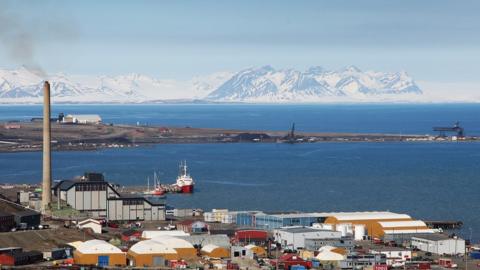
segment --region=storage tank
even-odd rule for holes
[[[363,240],[366,233],[365,225],[361,224],[358,224],[354,225],[354,238],[356,241]]]
[[[343,237],[347,236],[348,226],[348,224],[337,224],[336,227],[336,231],[337,231],[341,232],[341,236]]]
[[[346,234],[349,235],[353,235],[354,233],[354,228],[352,224],[346,224]]]

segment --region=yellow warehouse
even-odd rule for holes
[[[127,254],[127,258],[130,266],[142,267],[159,266],[165,266],[165,262],[169,260],[178,260],[179,258],[178,253],[174,249],[169,247],[162,243],[152,240],[145,240],[137,243],[132,246],[129,250]]]
[[[126,266],[126,254],[116,247],[102,240],[89,240],[78,245],[78,248],[74,252],[74,260],[76,264],[88,265],[109,266]]]
[[[196,258],[197,256],[197,251],[191,243],[183,239],[178,238],[174,237],[164,236],[160,236],[162,237],[156,237],[151,240],[153,240],[161,243],[168,247],[173,249],[177,252],[179,259],[189,259]]]

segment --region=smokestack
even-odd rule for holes
[[[49,209],[51,201],[51,149],[50,151],[51,143],[51,135],[50,112],[50,85],[48,81],[44,81],[43,92],[44,99],[43,110],[43,163],[42,198],[42,210],[44,213]]]

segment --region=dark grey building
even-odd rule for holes
[[[38,212],[32,210],[26,209],[27,210],[17,212],[14,214],[15,222],[18,227],[21,223],[26,224],[26,226],[30,228],[33,227],[37,228],[40,224],[41,220],[41,214]]]
[[[121,194],[108,182],[104,179],[102,174],[89,173],[80,179],[74,180],[63,180],[56,184],[52,189],[55,195],[60,194],[60,199],[64,201],[73,208],[81,212],[86,212],[95,218],[104,218],[110,220],[126,221],[137,220],[165,220],[165,200],[153,197],[148,198],[138,195],[127,195]]]
[[[15,226],[19,227],[22,225],[26,226],[30,228],[33,227],[37,227],[40,225],[41,217],[41,213],[24,207],[11,201],[0,199],[0,208],[3,213],[8,215],[12,215],[14,220]],[[9,217],[10,221],[11,223],[11,217]]]
[[[4,232],[9,231],[13,228],[15,227],[15,222],[14,215],[9,213],[1,212],[0,213],[0,232]]]

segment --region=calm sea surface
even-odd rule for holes
[[[344,211],[390,210],[409,214],[419,219],[458,219],[465,223],[462,233],[465,237],[480,241],[480,143],[324,143],[291,145],[283,144],[208,144],[162,145],[121,150],[112,149],[86,152],[53,152],[53,175],[55,179],[70,178],[86,171],[104,172],[109,180],[125,185],[146,184],[146,178],[157,171],[162,182],[173,182],[177,174],[178,162],[185,159],[189,163],[191,175],[195,178],[197,192],[192,195],[168,195],[168,204],[176,207],[225,208],[242,210],[253,209],[263,210]],[[185,126],[254,129],[285,130],[295,121],[298,130],[314,131],[410,133],[421,134],[432,133],[431,126],[450,125],[458,119],[466,129],[467,134],[480,135],[480,105],[451,105],[295,105],[289,106],[239,105],[144,105],[121,106],[75,105],[53,107],[53,113],[96,113],[101,115],[105,122]],[[38,183],[41,176],[41,153],[2,153],[0,157],[0,183]],[[8,119],[27,119],[41,115],[41,106],[0,106],[0,121]]]

